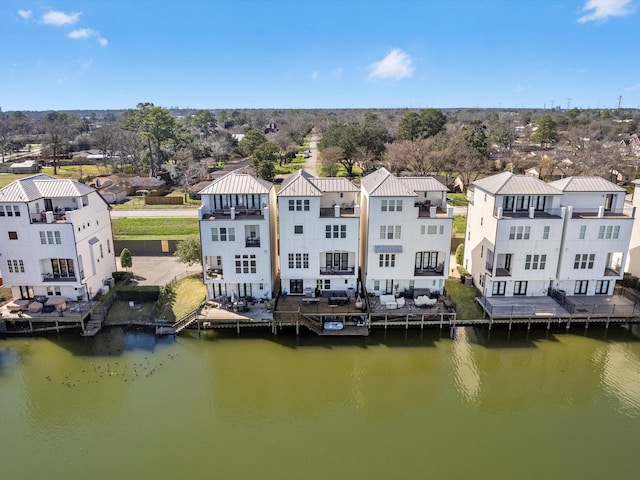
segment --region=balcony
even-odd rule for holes
[[[498,277],[509,277],[511,276],[511,272],[510,269],[500,268],[496,268],[496,271],[495,276]]]
[[[259,220],[263,219],[263,211],[259,208],[244,208],[233,207],[229,208],[225,208],[216,210],[202,211],[202,220]]]
[[[46,283],[51,282],[51,283],[68,282],[77,282],[77,276],[62,276],[58,274],[44,273],[42,276],[42,281]]]
[[[320,275],[354,275],[355,267],[320,267]]]
[[[417,202],[413,205],[418,209],[418,218],[444,218],[448,217],[448,212],[447,205],[437,204],[432,204],[429,200],[422,202]]]
[[[356,210],[353,204],[344,204],[340,205],[336,205],[331,207],[320,207],[320,218],[326,218],[355,217],[359,216],[359,212],[356,216]]]
[[[259,247],[261,246],[259,237],[247,237],[245,242],[245,246],[248,247]]]
[[[444,264],[440,264],[436,267],[430,268],[414,268],[414,276],[442,276],[444,273]]]

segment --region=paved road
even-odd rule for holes
[[[310,138],[309,151],[310,149],[310,156],[305,162],[304,171],[307,172],[315,177],[319,176],[316,171],[317,159],[317,146],[318,134],[312,134]]]
[[[202,268],[200,264],[187,266],[186,264],[180,262],[178,258],[174,256],[166,255],[168,256],[132,256],[132,268],[128,269],[133,275],[138,285],[165,285],[178,275],[188,272],[197,273],[202,273]],[[118,270],[125,270],[121,267],[119,257],[116,257]]]

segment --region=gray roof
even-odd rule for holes
[[[268,194],[274,184],[242,172],[233,171],[215,180],[198,193],[202,195],[211,194]]]
[[[566,192],[626,192],[623,188],[611,182],[600,177],[595,176],[591,177],[582,176],[580,177],[568,177],[563,179],[550,182],[551,185],[560,190]]]
[[[400,177],[399,179],[406,187],[415,192],[447,191],[448,191],[447,187],[443,185],[440,181],[432,177]]]
[[[74,180],[66,179],[57,179],[44,174],[41,174],[16,180],[0,190],[0,202],[26,202],[36,200],[42,198],[68,198],[82,196],[95,191],[94,189]]]
[[[384,168],[381,168],[361,179],[361,185],[371,197],[412,197],[416,196],[415,192]]]
[[[498,174],[480,179],[472,183],[475,187],[494,195],[561,195],[562,192],[552,186],[552,184],[548,184],[543,181],[531,176],[517,175],[510,172],[503,172]]]
[[[309,180],[316,178],[310,174],[302,170],[298,170],[283,181],[281,188],[278,194],[278,197],[295,197],[312,196],[319,197],[323,195],[321,190]]]
[[[340,177],[318,178],[313,177],[308,180],[313,183],[317,188],[323,192],[359,192],[360,190],[358,187],[344,177]]]

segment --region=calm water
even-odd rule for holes
[[[381,333],[365,339],[323,339],[289,336],[239,339],[212,334],[198,339],[196,334],[160,340],[148,334],[110,330],[91,340],[72,335],[45,339],[0,339],[0,470],[2,479],[230,479],[338,479],[484,478],[633,479],[640,477],[640,342],[625,330],[589,330],[588,335],[544,331],[511,334],[459,328],[454,341],[436,331]]]

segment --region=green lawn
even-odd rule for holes
[[[447,280],[445,283],[446,290],[456,304],[457,319],[464,320],[478,319],[483,318],[483,310],[477,303],[475,300],[476,287],[465,285],[458,280]]]
[[[171,312],[166,314],[167,319],[172,320],[176,320],[181,318],[195,309],[205,300],[206,294],[206,289],[201,274],[197,274],[185,278],[179,281],[174,288],[175,296],[175,300],[171,306]]]
[[[143,218],[134,217],[130,218],[112,218],[112,227],[114,239],[171,239],[180,240],[187,236],[195,234],[199,234],[199,226],[197,218],[182,218],[178,217],[156,218]]]
[[[466,194],[460,193],[448,193],[447,196],[448,200],[448,204],[455,207],[466,207],[468,204]]]
[[[457,238],[464,238],[466,231],[466,223],[467,217],[464,215],[454,215],[453,220],[453,236]]]
[[[188,199],[186,203],[175,205],[146,205],[143,197],[129,197],[125,203],[111,205],[113,210],[157,210],[174,209],[197,208],[201,205],[201,201]],[[175,192],[168,195],[169,196],[183,196],[183,192]]]

